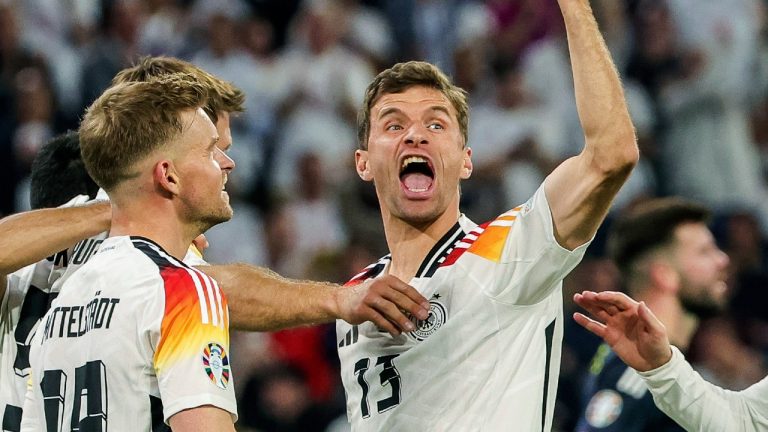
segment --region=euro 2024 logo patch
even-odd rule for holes
[[[440,297],[437,293],[430,302],[430,308],[428,316],[425,320],[419,320],[412,316],[412,321],[417,328],[410,333],[417,341],[422,341],[437,331],[447,320],[447,315],[445,306],[433,299]]]
[[[203,351],[202,359],[205,371],[212,382],[218,387],[222,389],[226,389],[230,379],[231,374],[230,369],[229,360],[226,352],[220,344],[214,342],[206,345]]]

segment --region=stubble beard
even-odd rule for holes
[[[221,223],[229,221],[233,216],[233,210],[230,204],[223,201],[218,208],[212,209],[208,209],[197,212],[191,211],[189,215],[189,219],[197,228],[202,234],[209,229]]]
[[[696,316],[701,320],[703,320],[714,317],[720,314],[724,311],[726,305],[724,300],[720,301],[712,295],[710,294],[709,290],[704,290],[699,294],[694,296],[690,295],[681,296],[680,300],[683,308],[688,312]]]

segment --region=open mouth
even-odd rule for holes
[[[434,178],[434,172],[428,160],[419,156],[411,156],[405,158],[401,164],[400,173],[400,178],[401,182],[408,191],[418,193],[428,191],[432,186]]]

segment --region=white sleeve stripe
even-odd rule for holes
[[[204,281],[209,305],[213,323],[213,325],[218,326],[219,324],[219,315],[217,311],[216,305],[216,301],[214,297],[212,284],[210,279],[206,275],[198,274],[197,276],[201,278]]]
[[[215,296],[216,294],[216,302],[219,316],[222,317],[222,326],[225,326],[229,319],[225,320],[222,305],[223,303],[219,286],[215,279],[209,277],[209,278],[213,285]]]
[[[213,306],[211,308],[211,312],[214,318],[213,323],[214,325],[218,325],[224,327],[228,321],[228,315],[225,321],[221,290],[216,280],[202,271],[191,266],[191,270],[198,274],[206,283],[206,287],[208,291],[209,300]],[[215,296],[215,299],[211,296]]]
[[[497,219],[490,223],[489,226],[504,226],[506,227],[514,225],[514,221],[508,220],[499,220]]]
[[[208,276],[196,269],[187,266],[152,243],[141,240],[138,240],[145,244],[146,244],[164,258],[168,260],[173,264],[181,268],[185,269],[192,279],[195,285],[200,305],[200,309],[202,321],[203,324],[209,324],[210,322],[208,311],[208,303],[203,292],[202,285],[199,279],[201,277],[207,278]],[[211,303],[214,302],[210,287],[210,283],[206,280],[206,286]],[[214,325],[218,325],[215,309],[211,309],[214,321]],[[219,305],[219,311],[221,308]]]
[[[208,316],[208,309],[207,304],[204,293],[203,294],[202,286],[198,277],[190,268],[183,267],[190,275],[195,285],[199,300],[200,304],[200,308],[202,319],[203,324],[211,323]]]

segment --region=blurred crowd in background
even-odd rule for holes
[[[478,224],[526,200],[556,164],[581,150],[583,139],[575,104],[563,22],[554,0],[0,0],[0,215],[27,210],[29,165],[40,147],[53,135],[76,128],[86,106],[107,87],[114,74],[143,55],[168,55],[186,59],[243,89],[248,110],[232,120],[236,168],[227,185],[235,212],[234,220],[209,230],[206,258],[213,263],[240,261],[266,266],[288,277],[343,282],[387,251],[373,185],[360,181],[352,167],[356,138],[355,117],[366,86],[376,73],[397,61],[419,59],[434,62],[470,94],[470,139],[475,167],[473,177],[462,185],[462,209]],[[555,430],[571,431],[582,406],[581,384],[599,341],[570,320],[572,293],[584,290],[621,290],[621,275],[605,254],[604,235],[615,215],[649,197],[679,195],[704,203],[715,212],[711,228],[731,260],[728,310],[705,321],[688,353],[694,364],[707,378],[727,388],[741,389],[766,375],[768,347],[768,257],[765,246],[768,223],[768,31],[765,0],[591,0],[593,9],[621,74],[643,157],[580,266],[565,280],[566,330]],[[334,325],[272,333],[233,334],[232,355],[239,397],[239,431],[346,431],[343,392],[338,375]]]

